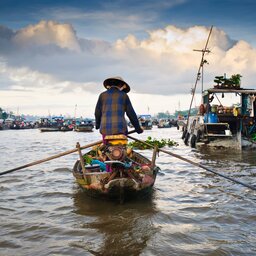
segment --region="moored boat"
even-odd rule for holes
[[[60,127],[60,131],[66,132],[67,131],[73,131],[73,129],[74,129],[72,125],[62,125],[64,126]]]
[[[78,132],[92,132],[94,127],[93,121],[92,120],[87,118],[88,119],[85,119],[81,121],[77,121],[76,125],[74,126],[74,130]]]
[[[42,132],[53,132],[60,131],[60,128],[58,127],[43,127],[38,129]]]
[[[75,120],[73,119],[64,119],[64,121],[61,127],[60,126],[60,131],[66,132],[67,131],[73,131],[75,124]]]
[[[178,127],[177,122],[177,120],[171,119],[172,120],[168,119],[160,119],[158,124],[157,127],[160,128],[165,128]]]
[[[183,134],[183,138],[186,144],[190,144],[192,147],[201,146],[205,144],[213,147],[234,148],[238,149],[249,148],[256,148],[256,121],[255,117],[256,109],[256,90],[252,89],[246,89],[238,87],[235,88],[230,86],[215,86],[212,88],[208,89],[203,92],[203,102],[200,107],[198,115],[190,117],[187,128]],[[232,105],[226,105],[224,99],[228,99],[228,104],[230,104],[230,99],[234,100]]]
[[[48,118],[40,118],[40,120],[38,122],[37,126],[41,132],[52,132],[61,131],[61,127],[62,127],[64,122],[64,118],[61,116],[55,116],[50,119]]]
[[[127,141],[126,136],[122,135],[106,136],[107,145],[102,144],[82,156],[80,151],[80,160],[77,160],[73,168],[73,174],[77,182],[84,191],[91,196],[98,196],[121,200],[132,199],[138,196],[143,196],[147,194],[152,190],[159,168],[155,164],[156,153],[154,150],[152,161],[138,153],[127,147]]]
[[[153,128],[152,119],[151,115],[147,114],[148,115],[139,115],[138,118],[140,125],[143,129],[144,130],[151,130]]]
[[[94,127],[90,125],[78,125],[74,127],[74,130],[78,132],[92,132]]]
[[[200,65],[198,70],[194,87],[192,90],[192,97],[186,123],[183,127],[183,131],[182,138],[187,146],[189,144],[193,147],[200,147],[205,145],[220,148],[228,148],[241,150],[245,148],[256,148],[256,89],[251,89],[241,88],[241,79],[242,75],[238,74],[234,74],[228,79],[225,72],[223,76],[215,76],[214,83],[215,81],[214,87],[204,90],[204,75],[203,70],[204,64],[209,63],[204,59],[205,53],[211,53],[207,48],[213,26],[211,27],[205,46],[203,50],[195,50],[203,53],[200,61]],[[191,116],[191,110],[193,101],[196,91],[197,82],[202,78],[202,85],[201,89],[202,99],[197,114]]]

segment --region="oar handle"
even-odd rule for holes
[[[136,130],[135,129],[130,131],[126,134],[131,134],[136,132]],[[129,137],[128,135],[126,136]]]

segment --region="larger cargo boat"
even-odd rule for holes
[[[256,90],[252,89],[245,89],[237,87],[235,88],[231,86],[221,86],[215,85],[213,88],[204,90],[202,97],[203,97],[203,102],[200,107],[198,115],[190,117],[186,128],[183,133],[182,137],[187,145],[189,144],[194,147],[204,144],[211,146],[234,148],[241,149],[250,147],[251,148],[256,148]],[[222,100],[231,95],[232,94],[233,104],[229,106],[222,104]]]

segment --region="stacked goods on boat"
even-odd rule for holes
[[[200,106],[198,115],[190,117],[186,128],[183,133],[182,137],[186,144],[190,144],[194,148],[196,144],[201,145],[202,142],[209,145],[221,147],[231,147],[241,149],[244,147],[256,147],[256,144],[253,139],[256,132],[256,121],[255,117],[256,109],[256,90],[250,89],[239,88],[238,85],[235,89],[233,84],[232,87],[227,87],[218,85],[204,91],[202,97],[203,102]],[[234,102],[231,106],[230,102]]]
[[[106,143],[95,146],[92,150],[82,156],[82,153],[80,156],[80,160],[76,162],[73,169],[73,173],[78,183],[88,194],[96,196],[99,195],[104,195],[115,198],[119,198],[121,193],[123,197],[125,197],[130,194],[139,194],[139,192],[148,192],[154,184],[158,168],[149,160],[127,146],[127,137],[124,135],[112,135],[105,138]]]

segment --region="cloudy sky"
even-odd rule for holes
[[[256,22],[255,18],[256,2],[252,0],[150,0],[145,1],[135,0],[128,1],[118,0],[23,0],[0,0],[0,107],[16,113],[47,115],[74,115],[76,106],[76,116],[93,117],[98,94],[104,90],[102,83],[107,77],[120,76],[131,86],[130,98],[137,114],[154,114],[167,111],[172,112],[189,108],[191,96],[190,91],[194,86],[201,57],[201,53],[192,49],[203,49],[211,26],[213,26],[208,48],[212,53],[205,55],[209,65],[204,65],[204,88],[211,87],[215,76],[225,74],[229,77],[238,73],[242,75],[242,87],[255,88],[256,74]],[[200,104],[200,82],[198,84],[198,95],[193,105]]]

